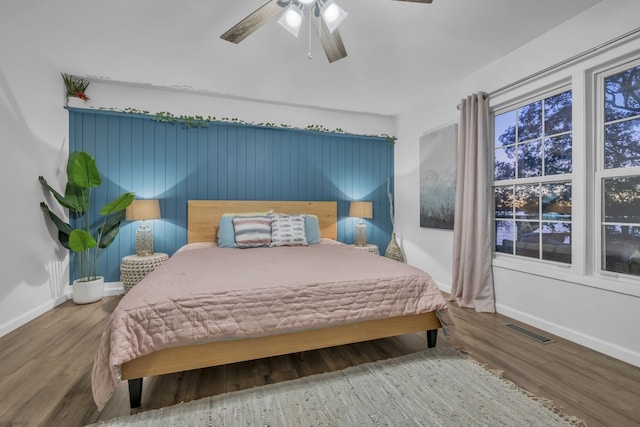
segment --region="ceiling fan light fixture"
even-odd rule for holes
[[[279,24],[296,37],[298,36],[304,16],[303,5],[299,3],[294,1],[287,9],[278,21]]]
[[[320,0],[320,13],[330,33],[333,33],[347,16],[349,14],[332,0]]]

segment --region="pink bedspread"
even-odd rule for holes
[[[102,337],[92,371],[92,386],[95,403],[102,409],[120,382],[120,367],[123,363],[163,348],[228,339],[269,335],[370,319],[415,314],[437,310],[443,322],[453,326],[445,299],[429,275],[420,269],[323,238],[322,243],[305,247],[289,247],[242,249],[218,248],[214,244],[202,243],[187,245],[131,289],[122,299],[112,314]]]

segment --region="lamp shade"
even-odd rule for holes
[[[372,202],[352,201],[350,205],[349,217],[369,218],[373,218],[372,211]]]
[[[161,218],[160,213],[159,201],[154,199],[149,200],[134,200],[126,209],[126,220],[130,221],[137,220],[146,220],[159,219]]]

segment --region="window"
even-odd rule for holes
[[[494,159],[495,231],[495,251],[525,257],[570,264],[571,260],[572,120],[572,93],[570,89],[554,93],[513,109],[497,112],[494,117],[495,153]]]
[[[601,203],[600,215],[601,235],[601,269],[607,271],[640,276],[640,64],[633,66],[626,65],[602,74],[597,79],[599,114],[599,158],[596,174]]]
[[[542,77],[514,90],[512,97],[496,96],[492,114],[494,163],[492,190],[493,228],[494,266],[552,278],[636,296],[640,295],[640,53],[625,44],[605,56],[593,56],[553,75]]]

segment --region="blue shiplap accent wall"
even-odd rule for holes
[[[70,109],[70,150],[84,150],[95,156],[103,183],[91,193],[94,199],[92,217],[97,219],[99,209],[125,192],[132,191],[139,198],[156,198],[160,200],[162,220],[147,221],[154,231],[155,251],[172,254],[187,241],[187,200],[194,199],[252,200],[338,200],[338,240],[353,244],[356,219],[347,216],[351,199],[373,201],[374,218],[367,221],[369,243],[377,244],[383,252],[389,241],[392,228],[386,191],[387,177],[393,177],[393,145],[383,138],[358,136],[227,123],[212,123],[209,127],[187,128],[181,124],[160,123],[147,116],[113,112]],[[121,258],[135,252],[135,231],[140,224],[125,222],[115,242],[100,255],[98,269],[107,281],[119,281],[119,269]],[[71,260],[72,279],[76,278],[76,264]]]

